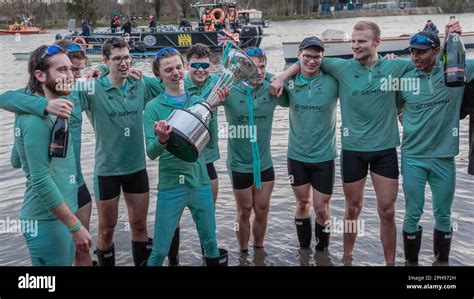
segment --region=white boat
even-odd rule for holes
[[[329,38],[333,34],[328,34],[324,31],[321,37],[324,42],[325,48],[324,57],[353,58],[353,53],[351,47],[351,41],[343,31],[344,35],[340,35],[335,38]],[[406,34],[406,36],[382,38],[381,44],[378,48],[378,53],[383,56],[389,53],[393,53],[397,55],[409,54],[409,48],[408,50],[410,36]],[[295,63],[297,60],[297,55],[298,47],[301,42],[283,42],[283,51],[286,64]],[[466,48],[474,48],[474,32],[464,32],[461,37]],[[444,40],[444,35],[439,35],[441,42]]]
[[[15,60],[28,60],[31,54],[31,52],[16,52],[11,54],[17,59]],[[93,61],[95,62],[104,60],[102,54],[88,54],[87,56],[89,61]]]

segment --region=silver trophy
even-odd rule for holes
[[[219,102],[219,97],[217,91],[224,86],[230,89],[235,85],[241,82],[249,82],[253,80],[257,77],[257,68],[254,62],[239,48],[232,43],[228,43],[223,55],[222,64],[224,68],[222,75],[211,90],[203,93],[202,97],[206,99],[187,109],[175,109],[166,120],[173,128],[166,149],[178,158],[187,162],[195,162],[211,138],[209,127],[210,120],[213,117],[212,106]]]

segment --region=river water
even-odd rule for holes
[[[299,250],[294,223],[295,198],[287,181],[286,158],[288,127],[288,111],[278,107],[275,114],[271,148],[276,176],[275,188],[271,200],[271,207],[264,251],[255,251],[250,247],[248,256],[240,256],[234,232],[235,204],[225,165],[227,150],[225,138],[219,141],[222,158],[215,164],[219,177],[219,194],[216,213],[218,245],[229,250],[229,265],[271,266],[324,265],[342,266],[342,234],[332,233],[330,253],[322,255]],[[460,139],[460,153],[456,158],[457,169],[456,192],[452,210],[452,219],[457,228],[452,244],[450,265],[474,265],[474,234],[474,177],[467,174],[468,135],[468,123],[465,119],[461,122]],[[339,29],[350,33],[352,27],[360,18],[347,19],[274,22],[265,31],[262,47],[269,57],[268,72],[281,72],[284,65],[282,41],[299,41],[309,35],[319,35],[326,29]],[[0,220],[17,219],[22,202],[26,179],[22,171],[12,169],[9,162],[10,152],[13,141],[13,114],[0,110]],[[27,81],[27,61],[15,61],[11,53],[30,51],[43,44],[53,43],[55,34],[66,32],[59,29],[43,35],[23,36],[19,42],[12,36],[0,36],[0,92],[24,87]],[[365,202],[361,218],[364,222],[364,235],[358,238],[354,252],[352,265],[384,265],[382,248],[379,236],[379,225],[374,191],[369,177],[365,192]],[[430,17],[439,28],[443,28],[448,19],[449,15],[420,15],[365,18],[376,22],[381,26],[382,36],[395,36],[412,33],[423,27],[426,20]],[[196,230],[189,211],[185,210],[181,223],[181,238],[180,257],[182,265],[202,266],[201,252]],[[15,265],[25,266],[30,265],[29,255],[23,238],[20,234],[2,233],[0,237],[0,266]],[[125,204],[121,198],[115,239],[117,265],[132,265],[130,235]],[[432,243],[433,218],[430,192],[428,187],[425,213],[420,221],[425,233],[423,237],[420,259],[420,265],[431,265],[433,260]],[[94,165],[94,140],[93,131],[88,120],[84,116],[82,163],[85,180],[92,193],[92,177]],[[344,202],[340,172],[339,157],[336,161],[336,176],[334,192],[331,203],[333,217],[342,221],[344,212]],[[157,162],[148,160],[147,164],[151,188],[148,218],[148,228],[152,237],[156,202]],[[397,239],[397,265],[403,265],[403,247],[401,230],[404,213],[404,195],[400,184],[396,207]],[[456,17],[462,22],[465,31],[474,31],[474,14],[461,14]],[[97,233],[97,214],[94,206],[91,225],[91,234],[95,240]],[[152,75],[150,63],[137,63],[147,75]],[[220,121],[226,120],[223,111],[219,111]],[[468,50],[468,57],[474,58],[474,50]],[[340,149],[340,139],[338,135],[338,149]],[[313,221],[315,216],[312,210]]]

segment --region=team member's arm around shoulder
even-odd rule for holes
[[[271,77],[270,82],[271,82],[270,87],[270,93],[276,96],[280,96],[283,92],[283,88],[285,84],[285,80],[286,81],[290,78],[295,76],[300,72],[301,68],[300,64],[296,63],[289,67],[282,73],[278,75]]]
[[[270,90],[272,94],[279,96],[281,95],[285,82],[292,77],[295,77],[301,70],[301,61],[299,60],[294,64],[289,67],[289,68],[279,75],[272,78]],[[329,58],[323,57],[321,63],[321,70],[337,79],[341,74],[341,73],[346,71],[346,67],[350,60],[343,59],[339,58]],[[302,48],[308,45],[315,45],[320,47],[324,50],[324,45],[321,40],[315,37],[309,37],[304,40],[300,46],[298,53],[301,53]]]
[[[145,96],[145,104],[154,98],[159,96],[164,91],[164,87],[161,81],[155,77],[143,76],[143,72],[137,68],[130,68],[129,76],[132,80],[141,81],[145,84],[146,89]],[[108,65],[102,64],[88,72],[87,77],[88,80],[92,80],[95,76],[96,77],[100,76],[109,72]]]
[[[145,103],[154,98],[157,97],[165,91],[165,88],[163,84],[159,79],[155,77],[143,76],[142,79],[146,87],[147,94],[145,99]]]
[[[72,110],[74,106],[71,102],[65,99],[58,99],[53,101],[49,101],[43,97],[38,95],[35,95],[23,88],[13,91],[9,91],[0,95],[0,108],[14,113],[23,114],[31,114],[43,117],[49,114],[68,119],[71,115]],[[10,163],[13,168],[21,168],[21,161],[15,147],[13,147],[10,158]]]
[[[59,99],[52,101],[48,101],[43,97],[26,92],[24,88],[14,91],[9,91],[0,95],[0,108],[14,113],[31,114],[43,117],[48,114],[54,115],[63,118],[68,118],[71,116],[71,112],[74,106],[71,102],[65,99]]]
[[[287,108],[289,107],[289,98],[288,94],[286,90],[287,86],[287,83],[285,83],[285,85],[280,95],[277,97],[271,94],[277,102],[277,105]]]

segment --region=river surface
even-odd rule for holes
[[[342,234],[332,233],[329,254],[315,255],[314,251],[299,251],[294,222],[295,200],[287,179],[286,156],[288,132],[288,111],[278,107],[275,114],[271,148],[276,176],[276,181],[271,200],[271,207],[264,251],[254,251],[250,246],[249,255],[240,256],[234,230],[235,204],[225,164],[227,153],[227,140],[220,139],[221,159],[215,163],[219,178],[219,194],[216,213],[218,244],[229,251],[229,265],[244,265],[255,266],[342,265]],[[452,221],[457,227],[452,244],[450,260],[451,265],[474,265],[474,177],[467,174],[468,136],[468,120],[462,120],[460,134],[460,153],[456,158],[457,171],[456,192],[452,210]],[[352,27],[360,18],[348,19],[272,22],[265,32],[265,36],[261,45],[269,57],[268,71],[276,73],[282,71],[284,65],[282,41],[299,41],[310,35],[319,35],[326,29],[339,29],[350,33]],[[12,169],[9,160],[13,137],[13,114],[0,110],[0,220],[17,219],[25,190],[25,178],[22,171]],[[0,92],[24,87],[27,81],[27,62],[15,60],[11,53],[30,51],[43,44],[52,44],[56,33],[65,33],[64,29],[41,35],[23,36],[19,42],[12,36],[0,36]],[[365,192],[365,202],[361,218],[364,222],[364,235],[358,237],[354,252],[352,265],[384,265],[383,253],[379,235],[379,224],[374,190],[369,176]],[[396,36],[413,33],[424,26],[425,21],[430,17],[439,28],[444,28],[448,15],[420,15],[365,18],[376,22],[381,26],[382,36]],[[182,265],[198,266],[203,264],[197,233],[190,212],[186,209],[181,221],[181,238],[180,257]],[[4,233],[0,235],[0,266],[13,265],[24,266],[31,265],[24,238],[20,234]],[[126,207],[122,197],[120,202],[119,217],[115,238],[117,265],[133,265]],[[433,263],[432,242],[433,219],[430,190],[427,186],[425,212],[420,223],[424,228],[419,264],[429,266]],[[92,193],[92,179],[94,164],[94,134],[88,119],[84,116],[82,154],[81,158],[85,180]],[[148,160],[147,167],[150,180],[150,207],[148,215],[148,229],[152,237],[155,214],[157,177],[157,162]],[[344,199],[340,174],[340,162],[339,157],[336,161],[336,176],[334,193],[331,201],[332,215],[342,221],[344,212]],[[402,266],[404,261],[401,231],[404,213],[404,198],[401,183],[396,206],[397,240],[396,264]],[[464,31],[474,31],[474,14],[461,14],[457,16],[463,25]],[[97,233],[97,213],[94,205],[91,226],[91,234],[95,240]],[[152,76],[150,63],[138,62],[138,66],[148,75]],[[224,112],[219,110],[219,120],[225,121]],[[474,58],[474,50],[468,50],[468,57]],[[338,149],[340,149],[340,139],[338,135]],[[312,210],[313,221],[315,216]]]

